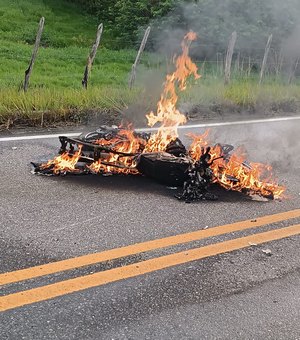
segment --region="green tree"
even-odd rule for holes
[[[182,38],[183,33],[190,29],[195,30],[199,35],[201,43],[207,46],[202,49],[203,53],[202,57],[208,57],[216,52],[225,50],[231,33],[236,30],[238,34],[237,48],[244,49],[262,54],[269,33],[273,33],[273,46],[279,46],[286,37],[290,35],[300,21],[300,0],[294,0],[250,0],[144,0],[69,0],[82,6],[91,13],[95,14],[105,26],[105,36],[111,38],[107,40],[111,47],[121,48],[134,46],[140,41],[140,37],[146,25],[151,24],[152,30],[148,46],[162,45],[166,42],[174,40],[173,46],[178,45],[178,40]]]
[[[119,40],[120,47],[125,47],[134,44],[139,36],[140,30],[142,29],[154,19],[166,15],[173,7],[176,1],[172,0],[149,0],[151,1],[143,0],[118,0],[112,9],[114,13],[114,24],[112,29],[115,35],[118,36]]]

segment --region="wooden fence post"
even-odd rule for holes
[[[238,52],[237,57],[235,64],[235,70],[239,75],[240,71],[240,52]]]
[[[150,25],[146,30],[143,38],[138,52],[134,63],[132,66],[131,74],[129,82],[129,87],[131,90],[133,86],[136,78],[136,69],[138,64],[140,60],[141,55],[144,50],[146,44],[151,30],[151,29]]]
[[[281,72],[284,60],[284,56],[282,52],[282,50],[281,49],[279,53],[278,54],[275,50],[274,55],[275,58],[274,67],[276,75],[277,76],[279,76]]]
[[[217,52],[216,57],[217,69],[216,74],[217,78],[218,76],[222,76],[224,71],[224,58],[223,53]]]
[[[224,75],[225,75],[224,79],[224,83],[225,85],[229,84],[230,81],[231,71],[232,58],[235,44],[237,39],[237,33],[238,32],[234,31],[231,36],[230,40],[229,41],[227,52],[225,64],[225,70]]]
[[[265,49],[264,57],[263,60],[260,75],[259,84],[261,84],[263,79],[266,67],[268,57],[270,49],[270,48],[272,41],[273,35],[271,34],[268,39]]]
[[[25,72],[25,77],[23,87],[24,92],[26,92],[28,88],[30,76],[31,75],[35,60],[37,56],[38,50],[40,43],[43,30],[45,21],[44,17],[43,16],[40,20],[37,34],[33,51],[29,66],[27,70]]]
[[[289,74],[288,84],[290,85],[292,82],[294,78],[299,64],[300,58],[297,58],[295,62],[293,64],[291,68],[290,75]]]
[[[251,56],[249,56],[248,61],[248,67],[247,74],[249,78],[251,76],[252,66],[251,60]]]
[[[90,74],[93,63],[96,56],[97,50],[99,46],[103,30],[103,25],[102,23],[98,26],[97,31],[96,38],[95,42],[92,47],[91,51],[88,57],[85,69],[84,74],[82,81],[82,84],[85,89],[87,89],[89,76]]]

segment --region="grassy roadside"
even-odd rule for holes
[[[83,13],[70,2],[55,0],[0,0],[0,129],[6,129],[16,124],[39,125],[37,126],[52,124],[63,121],[71,121],[80,122],[86,119],[88,114],[111,114],[112,118],[132,104],[142,103],[153,107],[157,99],[144,86],[144,81],[154,82],[153,74],[161,73],[152,87],[157,94],[161,84],[162,74],[166,72],[164,58],[151,54],[144,54],[138,77],[139,85],[134,91],[129,91],[127,85],[128,77],[136,54],[136,50],[125,50],[113,51],[108,49],[110,38],[105,35],[93,67],[88,90],[82,90],[81,82],[87,56],[95,35],[97,23],[94,18]],[[252,112],[264,110],[275,112],[293,112],[300,111],[300,97],[299,84],[288,85],[281,79],[266,79],[262,86],[258,86],[257,74],[246,78],[234,73],[232,84],[224,88],[222,76],[212,68],[205,72],[204,76],[180,96],[181,104],[188,103],[189,107],[196,107],[197,115],[203,112],[221,113],[227,110],[235,112],[248,111]],[[20,89],[31,54],[38,22],[41,16],[45,16],[46,23],[41,46],[31,79],[29,91],[25,94]],[[141,111],[142,116],[146,113]]]
[[[258,85],[258,76],[247,79],[233,78],[231,82],[228,86],[224,86],[222,78],[208,77],[199,80],[197,84],[184,93],[181,100],[195,105],[200,104],[207,106],[209,105],[216,106],[232,107],[233,110],[248,111],[253,112],[264,109],[275,112],[279,111],[284,112],[295,112],[300,109],[300,96],[299,85],[295,84],[288,85],[281,81],[270,79],[266,79],[262,85]]]
[[[132,64],[136,54],[136,50],[122,50],[118,51],[106,49],[111,40],[104,32],[102,42],[95,61],[90,79],[88,91],[83,90],[81,83],[88,53],[95,38],[97,23],[95,18],[86,14],[68,1],[62,0],[0,0],[0,126],[5,129],[15,124],[23,123],[31,125],[51,124],[59,121],[72,120],[79,121],[82,116],[86,116],[86,111],[120,111],[135,100],[140,90],[128,91],[127,83]],[[42,37],[41,45],[30,81],[30,86],[26,95],[20,90],[31,55],[38,23],[41,16],[45,17],[45,27]],[[142,63],[146,66],[154,56],[144,54]]]
[[[27,94],[12,88],[8,88],[0,90],[0,122],[3,128],[22,123],[37,126],[52,124],[63,121],[71,121],[79,123],[85,121],[88,115],[92,115],[105,113],[119,117],[121,112],[129,106],[140,102],[152,108],[155,103],[148,93],[140,87],[132,91],[125,86],[113,84],[104,86],[92,86],[86,91],[80,88],[32,88]],[[274,82],[266,83],[262,86],[257,85],[258,82],[234,80],[229,86],[225,87],[221,79],[202,79],[182,93],[180,100],[181,106],[188,102],[188,109],[194,112],[196,117],[208,112],[222,114],[228,112],[239,114],[241,112],[257,112],[288,113],[299,112],[300,106],[300,93],[298,85],[286,85]],[[143,117],[146,112],[140,112]]]

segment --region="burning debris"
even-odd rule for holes
[[[189,178],[184,182],[182,195],[175,195],[180,200],[184,200],[188,203],[192,201],[204,199],[209,200],[217,200],[217,196],[209,192],[208,189],[210,184],[213,180],[213,173],[210,167],[214,160],[211,161],[211,157],[210,153],[211,149],[209,146],[204,152],[204,148],[199,160],[191,163],[187,173]]]
[[[248,163],[244,152],[240,148],[234,152],[233,146],[217,144],[213,146],[209,145],[207,130],[203,135],[188,135],[193,140],[188,150],[178,138],[178,126],[186,122],[186,117],[176,108],[178,99],[177,90],[185,90],[188,77],[193,76],[198,80],[197,68],[188,55],[190,43],[197,38],[194,32],[190,32],[185,37],[182,43],[182,54],[175,60],[176,70],[167,76],[163,92],[159,101],[156,113],[152,112],[147,116],[149,127],[161,123],[156,134],[139,133],[135,131],[130,127],[102,126],[96,131],[81,135],[77,138],[60,137],[61,147],[58,156],[46,163],[40,164],[34,164],[35,172],[50,175],[81,174],[106,174],[145,175],[169,186],[183,186],[183,192],[175,197],[188,202],[199,200],[216,200],[217,196],[209,192],[210,184],[217,183],[226,189],[273,199],[281,197],[285,189],[277,184],[272,177],[272,167],[258,163]]]

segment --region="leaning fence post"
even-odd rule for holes
[[[96,39],[93,45],[90,53],[88,57],[85,69],[83,78],[82,80],[82,84],[85,89],[87,89],[89,76],[90,74],[93,63],[96,56],[97,50],[99,46],[103,30],[103,25],[102,23],[98,26],[97,30]]]
[[[288,84],[290,85],[292,82],[294,78],[299,64],[300,58],[297,58],[295,62],[293,64],[291,68],[290,74],[289,75]]]
[[[230,81],[231,71],[232,58],[235,44],[237,39],[237,33],[238,32],[234,31],[231,36],[230,40],[229,41],[227,52],[225,63],[225,69],[224,76],[225,74],[224,81],[225,85],[229,84]]]
[[[23,86],[23,90],[26,92],[28,88],[30,75],[31,75],[34,64],[38,51],[44,26],[45,20],[43,16],[40,20],[37,34],[33,51],[29,66],[27,70],[25,72],[25,78]]]
[[[273,35],[271,34],[268,39],[265,49],[264,57],[263,60],[260,75],[259,84],[261,84],[263,79],[266,67],[268,57],[270,49],[270,48],[272,41]]]
[[[133,86],[136,78],[136,69],[140,59],[141,55],[144,50],[146,44],[151,30],[151,29],[150,25],[146,30],[143,38],[138,52],[134,63],[132,66],[131,74],[129,82],[129,87],[131,90]]]

